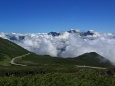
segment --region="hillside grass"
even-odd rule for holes
[[[8,56],[8,55],[1,53],[0,54],[0,65],[3,66],[11,66],[10,61],[11,61],[11,57]]]
[[[14,43],[8,40],[1,38],[0,39],[0,53],[5,54],[12,58],[13,58],[17,56],[25,54],[29,52],[30,51],[28,51]]]
[[[107,59],[98,54],[94,52],[89,52],[91,53],[86,53],[74,58],[76,61],[77,59],[78,64],[82,64],[92,66],[98,66],[101,67],[99,66],[103,67],[107,67],[112,66],[111,62]]]
[[[17,58],[15,61],[16,63],[20,63],[30,65],[41,65],[46,64],[44,65],[51,64],[66,64],[73,65],[74,64],[75,66],[75,61],[73,59],[69,59],[57,57],[53,57],[46,55],[41,55],[31,54],[29,55],[21,58]]]
[[[101,62],[100,59],[96,58],[94,54],[94,57],[93,55],[89,56],[82,56],[79,58],[80,57],[76,58],[78,57],[74,58],[67,58],[53,57],[45,55],[43,56],[34,54],[30,54],[30,55],[20,58],[17,58],[15,61],[16,63],[28,65],[45,65],[52,64],[53,65],[58,64],[56,65],[60,64],[64,65],[64,64],[68,65],[66,64],[71,65],[82,65],[91,66],[106,67],[112,66],[110,62]]]
[[[8,40],[1,38],[0,39],[0,65],[5,66],[11,66],[10,63],[11,59],[17,56],[24,55],[22,54],[27,54],[29,51],[26,50],[14,43]]]
[[[4,59],[0,61],[0,65],[5,66],[11,66],[11,64],[9,63],[11,60],[11,58],[9,56],[5,55],[4,54]]]

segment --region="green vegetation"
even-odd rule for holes
[[[44,65],[53,64],[53,65],[56,64],[64,64],[75,65],[76,63],[77,62],[73,59],[61,58],[57,57],[53,57],[45,55],[44,56],[33,54],[31,54],[29,55],[15,60],[16,63],[20,63],[30,65],[41,65],[46,64]]]
[[[63,73],[73,73],[79,70],[81,68],[76,69],[76,66],[68,65],[42,65],[40,66],[24,66],[26,67],[20,66],[7,66],[9,67],[5,66],[7,67],[1,66],[0,69],[0,76],[8,75],[8,76],[12,75],[17,76],[24,76],[30,74],[34,74],[49,73],[56,72],[60,73],[58,72]]]
[[[1,57],[0,64],[1,65],[6,66],[10,66],[9,61],[10,63],[11,59],[8,55],[2,54],[0,54],[0,59]]]
[[[41,65],[46,64],[44,65],[53,64],[62,64],[77,65],[81,65],[94,66],[103,67],[107,67],[112,66],[109,60],[105,59],[104,59],[105,58],[101,56],[96,53],[92,52],[93,53],[87,53],[75,58],[64,58],[56,57],[52,57],[45,55],[44,56],[32,54],[29,55],[21,58],[16,59],[15,62],[17,63],[29,65]],[[106,61],[102,61],[103,59]]]
[[[0,38],[0,53],[6,54],[7,55],[12,58],[14,58],[16,56],[22,55],[27,53],[29,52],[16,44],[8,40]]]
[[[17,56],[18,56],[28,53],[28,51],[19,46],[12,42],[11,42],[8,40],[0,38],[0,65],[6,66],[10,66],[10,64],[9,64],[12,58],[16,57]]]
[[[86,53],[75,58],[77,60],[78,64],[82,64],[92,66],[90,65],[95,66],[108,67],[112,65],[110,61],[107,59],[94,52],[90,52],[92,53]]]
[[[13,66],[12,69],[9,67],[0,67],[0,74],[3,73],[7,74],[5,75],[0,77],[0,85],[3,86],[115,86],[115,78],[113,77],[108,76],[106,72],[108,70],[101,70],[86,68],[78,68],[74,66],[64,65],[52,65],[54,66],[48,65],[50,66],[46,65],[48,66],[31,66],[25,67]],[[33,69],[36,72],[32,73]],[[7,75],[10,74],[12,75]],[[19,74],[20,76],[17,75]],[[7,72],[9,73],[6,73]]]
[[[8,77],[4,77],[0,78],[0,80],[1,86],[114,86],[115,84],[115,79],[113,77],[109,77],[98,74],[94,73],[96,74],[89,73],[81,74],[78,76],[79,73],[50,73],[48,74],[43,74],[45,75],[38,74],[33,76],[33,75],[26,76],[24,77],[13,77],[15,76]]]

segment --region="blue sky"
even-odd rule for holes
[[[11,33],[9,32],[24,33],[36,33],[41,32],[60,31],[65,31],[71,29],[79,29],[87,31],[87,30],[92,29],[99,32],[115,32],[115,0],[0,0],[0,32],[4,32]]]

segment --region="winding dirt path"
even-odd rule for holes
[[[29,53],[19,56],[13,58],[10,62],[10,64],[15,65],[26,66],[28,65],[18,64],[14,62],[16,60],[14,59],[21,58],[30,54],[31,53]]]
[[[15,63],[15,61],[14,63],[15,59],[24,57],[25,56],[30,55],[30,53],[29,53],[19,56],[13,58],[10,62],[10,64],[15,65],[26,66],[28,65],[19,64]],[[107,68],[100,67],[88,66],[82,65],[84,66],[80,65],[76,65],[76,67],[89,68],[97,69],[101,69],[105,70]]]

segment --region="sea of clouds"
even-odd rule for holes
[[[26,49],[30,51],[37,53],[35,54],[45,55],[49,55],[55,57],[64,57],[62,58],[72,57],[70,58],[76,57],[85,53],[92,52],[96,52],[102,56],[108,59],[112,62],[115,63],[115,35],[110,33],[97,33],[97,32],[93,35],[82,36],[78,33],[75,33],[63,32],[58,36],[53,36],[46,33],[27,34],[21,34],[11,33],[13,34],[0,33],[0,37],[7,39],[8,39],[14,42]],[[12,39],[9,38],[13,37],[16,38],[11,40]],[[20,37],[23,37],[23,39],[20,39]]]

